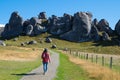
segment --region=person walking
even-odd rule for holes
[[[44,73],[43,72],[44,76],[47,71],[48,69],[48,62],[52,61],[50,59],[50,55],[47,48],[45,48],[44,51],[43,51],[41,56],[42,60]]]

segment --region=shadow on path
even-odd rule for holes
[[[43,73],[22,73],[18,74],[10,74],[12,75],[21,76],[25,76],[38,75],[43,75]]]

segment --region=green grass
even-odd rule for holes
[[[37,40],[35,41],[39,42],[35,45],[26,45],[26,47],[32,47],[32,48],[36,47],[43,48],[48,47],[46,48],[51,48],[52,44],[56,44],[58,49],[62,49],[67,48],[72,50],[76,50],[84,52],[98,53],[105,54],[113,54],[120,55],[120,48],[115,41],[106,41],[92,42],[93,41],[89,42],[84,42],[80,43],[72,42],[64,40],[59,39],[58,37],[54,36],[51,37],[52,41],[52,43],[46,43],[45,40],[46,37],[50,36],[50,34],[46,33],[33,37],[25,36],[21,36],[17,37],[20,38],[16,41],[13,41],[13,39],[7,40],[4,42],[9,46],[20,46],[21,42],[25,42],[33,40]],[[40,42],[40,38],[42,42],[41,44]]]
[[[16,61],[2,61],[1,59],[0,64],[0,80],[19,80],[23,75],[24,74],[39,66],[41,64],[40,61],[41,60],[36,59],[38,60],[32,61],[26,61],[22,62]]]
[[[90,79],[87,77],[88,75],[80,66],[69,61],[69,59],[67,55],[61,54],[60,55],[60,64],[58,68],[57,77],[53,80],[93,80],[91,79]]]

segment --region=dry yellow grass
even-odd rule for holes
[[[30,61],[30,60],[34,60],[37,59],[38,57],[40,57],[41,53],[42,53],[42,49],[34,48],[33,50],[32,48],[25,48],[25,47],[14,47],[14,46],[11,46],[12,48],[11,49],[8,49],[8,50],[4,49],[2,50],[2,49],[0,49],[0,60],[14,60],[14,61]],[[21,49],[19,50],[19,49]],[[14,48],[15,48],[15,49]],[[14,50],[13,49],[14,49]]]
[[[91,79],[100,80],[120,80],[120,73],[115,72],[110,69],[106,67],[104,67],[100,65],[92,63],[88,61],[82,60],[76,57],[74,57],[70,55],[64,51],[62,51],[62,53],[66,53],[69,57],[69,60],[74,63],[80,65],[84,70],[88,72],[89,76]]]
[[[102,66],[86,61],[78,59],[80,58],[76,58],[74,57],[69,55],[69,57],[70,61],[71,61],[79,65],[85,70],[89,73],[89,77],[97,80],[120,80],[120,74],[109,69],[110,68],[102,67]]]

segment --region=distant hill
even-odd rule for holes
[[[0,24],[0,27],[4,27],[5,25],[4,24]]]
[[[2,32],[3,32],[5,24],[4,26],[4,24],[0,24],[0,37]]]

